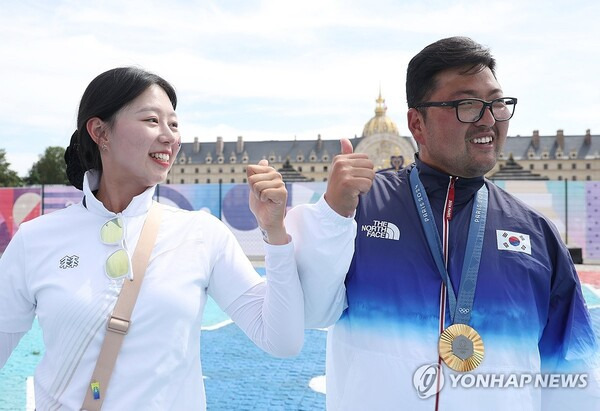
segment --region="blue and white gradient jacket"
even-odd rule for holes
[[[327,346],[327,409],[332,410],[481,410],[600,409],[598,393],[598,348],[573,262],[555,227],[546,218],[484,178],[458,179],[456,183],[454,212],[449,227],[448,271],[457,296],[475,193],[485,183],[489,191],[489,204],[482,255],[470,324],[483,337],[485,356],[481,365],[469,373],[457,373],[443,365],[443,383],[431,386],[434,376],[427,365],[438,364],[438,344],[441,314],[447,327],[452,323],[447,307],[440,308],[441,278],[427,243],[410,189],[409,174],[415,163],[397,173],[378,173],[371,190],[360,199],[354,220],[338,216],[322,198],[317,204],[295,207],[288,215],[286,225],[295,242],[300,275],[304,293],[307,327],[330,327]],[[450,177],[429,167],[417,159],[420,177],[429,198],[438,230],[441,237],[442,218]]]

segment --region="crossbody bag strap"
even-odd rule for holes
[[[111,375],[124,338],[130,326],[130,320],[139,292],[149,260],[157,235],[160,223],[161,206],[154,201],[145,220],[132,260],[133,280],[125,279],[120,293],[112,313],[107,324],[107,331],[101,349],[90,383],[87,388],[82,410],[95,411],[100,410],[106,395]]]

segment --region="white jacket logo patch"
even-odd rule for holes
[[[507,250],[511,251],[522,252],[531,255],[531,244],[529,235],[516,232],[509,231],[503,230],[496,230],[497,236],[497,246],[498,250]]]
[[[366,232],[366,237],[380,238],[384,239],[399,240],[400,236],[400,231],[398,227],[394,224],[390,222],[377,220],[373,220],[372,225],[362,225],[361,232]]]
[[[66,255],[59,262],[59,268],[63,269],[74,268],[78,266],[79,258],[78,256],[74,255],[70,256]]]

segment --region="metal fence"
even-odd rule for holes
[[[571,247],[581,248],[584,263],[600,263],[600,181],[566,181],[493,181],[497,185],[548,217],[556,226],[564,241]],[[171,184],[158,186],[155,196],[159,202],[190,210],[204,210],[221,219],[234,233],[248,256],[258,258],[263,257],[262,237],[259,231],[254,217],[248,207],[248,184]],[[70,186],[48,185],[44,186],[21,188],[0,188],[0,254],[4,250],[21,223],[81,201],[82,192]],[[316,202],[326,189],[326,183],[322,182],[288,183],[288,207]]]

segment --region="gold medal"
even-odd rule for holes
[[[439,339],[439,354],[448,367],[456,371],[463,372],[472,371],[480,365],[484,356],[484,345],[480,335],[471,327],[465,324],[453,324],[442,332]]]

